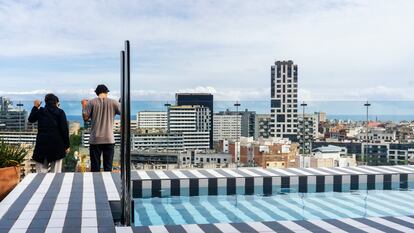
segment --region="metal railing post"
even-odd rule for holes
[[[121,51],[121,167],[122,195],[121,199],[122,215],[121,223],[126,226],[131,226],[131,206],[132,202],[131,197],[131,163],[130,159],[131,149],[131,141],[130,118],[131,117],[130,110],[130,46],[129,41],[125,41],[125,51]]]

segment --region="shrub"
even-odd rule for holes
[[[7,143],[2,140],[0,140],[0,168],[18,166],[25,161],[25,158],[28,153],[28,152],[25,148],[20,145],[16,144],[17,145],[9,144]]]

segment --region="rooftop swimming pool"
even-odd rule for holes
[[[183,196],[160,198],[144,198],[134,199],[134,219],[135,226],[146,226],[192,224],[227,223],[290,220],[338,219],[347,218],[397,216],[405,216],[414,215],[414,190],[362,190],[360,191],[339,193],[335,192],[315,193],[292,193],[288,192],[270,196],[247,195],[203,196]]]

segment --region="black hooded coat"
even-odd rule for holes
[[[38,108],[34,107],[32,109],[28,121],[32,123],[38,122],[38,130],[35,147],[32,159],[42,164],[45,160],[49,163],[57,160],[62,159],[66,156],[66,149],[69,148],[69,134],[67,120],[66,116],[64,111],[58,107],[46,104],[46,106]]]

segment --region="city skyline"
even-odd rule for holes
[[[154,100],[172,99],[175,92],[206,92],[214,94],[217,100],[265,100],[269,98],[269,66],[277,60],[292,60],[300,66],[299,72],[302,82],[299,90],[299,100],[414,100],[414,89],[412,59],[414,34],[407,30],[414,21],[411,13],[414,9],[414,2],[400,0],[396,2],[382,1],[302,1],[267,1],[257,4],[253,1],[190,2],[186,1],[155,2],[151,1],[125,2],[109,1],[102,5],[97,2],[49,1],[0,2],[0,82],[0,95],[29,99],[53,91],[67,100],[93,96],[93,90],[97,83],[107,83],[115,97],[119,92],[119,45],[125,38],[132,41],[132,95],[133,99]]]

